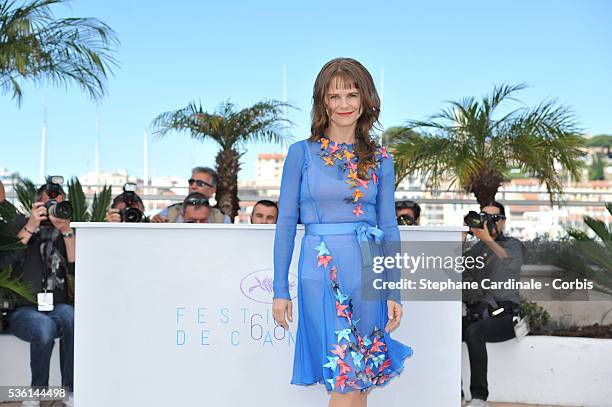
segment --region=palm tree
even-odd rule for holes
[[[557,165],[561,166],[575,179],[579,179],[582,162],[578,159],[584,154],[581,150],[584,140],[577,127],[573,114],[568,108],[549,101],[543,102],[532,108],[522,106],[509,111],[502,102],[515,101],[514,94],[527,86],[521,84],[514,86],[503,85],[494,88],[492,94],[479,100],[471,97],[449,103],[450,107],[436,114],[426,121],[409,121],[407,127],[417,131],[395,145],[397,184],[408,174],[414,171],[422,172],[427,178],[427,188],[438,188],[443,181],[450,181],[449,187],[456,184],[468,193],[473,193],[479,204],[492,200],[511,169],[516,168],[546,184],[551,205],[562,196],[564,178]],[[503,108],[504,114],[499,117],[499,111]]]
[[[569,236],[573,238],[572,243],[570,247],[559,260],[557,265],[568,271],[570,279],[585,278],[595,283],[593,289],[612,296],[612,225],[606,223],[602,220],[593,218],[589,216],[584,216],[583,219],[585,223],[590,230],[592,238],[587,232],[572,228],[568,230]],[[606,209],[612,217],[612,203],[606,203]]]
[[[30,80],[36,83],[48,81],[54,84],[66,86],[70,83],[76,83],[95,101],[105,94],[105,82],[112,66],[117,64],[112,54],[118,44],[116,34],[108,25],[94,18],[54,18],[51,6],[68,2],[65,0],[31,0],[24,5],[18,6],[15,1],[0,0],[0,93],[11,93],[19,106],[23,93],[20,80]]]
[[[285,144],[291,139],[284,131],[293,123],[284,116],[285,109],[293,107],[288,103],[272,100],[257,103],[250,107],[238,111],[234,105],[228,101],[221,103],[215,113],[209,113],[203,110],[202,106],[192,103],[182,109],[163,113],[156,117],[152,124],[156,134],[161,137],[173,131],[188,131],[192,139],[203,141],[209,139],[215,141],[219,145],[220,149],[215,158],[219,182],[217,188],[216,197],[219,207],[233,219],[237,214],[239,209],[238,188],[237,184],[239,171],[241,167],[240,159],[246,151],[247,145],[251,142],[271,142]]]
[[[17,183],[14,186],[15,191],[19,202],[21,207],[21,213],[24,215],[29,216],[31,210],[35,202],[36,186],[30,179],[26,178],[19,178]]]

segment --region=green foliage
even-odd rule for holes
[[[586,146],[589,147],[606,147],[611,148],[612,146],[612,135],[599,135],[590,138],[586,140]]]
[[[604,171],[605,165],[599,154],[595,154],[592,156],[593,160],[588,172],[588,180],[604,180]]]
[[[579,179],[582,165],[580,158],[583,154],[584,139],[578,129],[574,115],[568,108],[547,101],[530,108],[521,106],[511,111],[504,106],[509,101],[516,101],[515,94],[524,89],[525,85],[494,87],[493,93],[478,100],[470,96],[458,101],[450,102],[450,106],[425,121],[409,121],[407,128],[418,131],[395,145],[396,180],[398,184],[408,173],[421,172],[427,177],[427,189],[439,189],[443,182],[449,181],[449,187],[456,185],[475,196],[479,204],[494,199],[501,184],[507,180],[506,175],[511,168],[516,168],[545,184],[552,204],[562,197],[565,174],[554,167],[558,163],[575,179]]]
[[[28,282],[22,281],[11,277],[12,269],[11,267],[6,267],[0,271],[0,298],[10,299],[14,299],[21,297],[33,303],[37,302],[34,296],[32,287]]]
[[[0,232],[4,231],[8,226],[13,224],[16,217],[18,213],[17,209],[8,201],[2,201],[0,204]]]
[[[55,18],[51,10],[52,6],[67,3],[67,0],[31,0],[23,2],[0,0],[0,92],[9,93],[20,105],[23,94],[21,81],[28,80],[35,83],[50,82],[55,85],[66,86],[72,83],[79,85],[90,97],[96,100],[100,99],[105,93],[104,83],[111,71],[111,67],[117,64],[113,54],[118,43],[115,33],[108,25],[94,18]]]
[[[88,221],[90,215],[87,211],[88,207],[85,195],[81,184],[78,178],[74,177],[70,180],[69,180],[67,185],[68,189],[68,199],[73,209],[73,213],[71,221],[76,222],[84,222]]]
[[[221,103],[214,113],[209,113],[204,110],[201,104],[190,103],[187,107],[174,111],[165,112],[156,117],[152,124],[156,134],[161,137],[175,131],[187,131],[193,139],[202,141],[210,139],[218,143],[221,148],[225,150],[237,146],[244,149],[251,142],[280,143],[284,144],[288,141],[284,134],[287,126],[293,124],[290,120],[284,117],[285,110],[293,106],[287,103],[273,100],[258,103],[242,110],[237,110],[235,105],[228,101]]]
[[[81,184],[77,177],[73,177],[68,183],[69,199],[74,211],[71,221],[76,222],[103,222],[107,211],[110,205],[112,188],[106,185],[105,184],[99,194],[95,193],[91,203],[91,208],[89,209],[87,200]]]
[[[530,301],[522,300],[520,304],[521,315],[528,318],[530,328],[532,333],[538,332],[542,330],[548,323],[550,319],[550,315],[543,307],[536,303]]]
[[[388,146],[393,146],[402,141],[406,141],[411,137],[415,137],[419,135],[414,130],[401,126],[396,126],[386,129],[382,135],[383,145]]]
[[[16,231],[14,225],[17,215],[17,209],[7,201],[0,203],[0,256],[10,254],[7,252],[14,252],[25,249],[26,246],[22,244],[20,240],[16,235]],[[0,299],[15,299],[18,297],[22,297],[32,302],[35,302],[33,292],[31,287],[28,283],[20,281],[11,277],[12,270],[9,266],[0,270]]]
[[[25,247],[17,236],[18,231],[16,230],[15,221],[18,213],[16,208],[8,201],[0,202],[0,252],[4,252],[24,249]]]
[[[101,222],[105,221],[105,217],[111,203],[111,194],[112,188],[105,185],[99,195],[96,193],[93,198],[91,210],[90,215],[90,221],[95,222]]]
[[[36,188],[33,182],[27,178],[20,178],[14,187],[21,207],[21,212],[25,215],[29,215],[35,201],[35,196]]]
[[[573,276],[580,278],[587,278],[595,283],[594,289],[607,294],[612,295],[612,225],[606,223],[602,220],[596,219],[586,215],[583,219],[588,228],[588,232],[575,229],[569,229],[568,234],[574,239],[573,250],[564,256],[562,266]],[[606,209],[612,217],[612,203],[606,203]]]

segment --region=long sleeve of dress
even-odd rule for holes
[[[395,209],[395,190],[394,167],[392,158],[390,154],[388,158],[383,158],[381,164],[376,207],[378,227],[384,232],[383,247],[383,255],[395,257],[396,253],[399,253],[401,244],[400,235]],[[400,270],[395,267],[385,270],[385,281],[399,281],[400,275]],[[397,290],[387,290],[387,298],[395,301],[401,304],[401,293]]]
[[[279,298],[290,299],[288,278],[288,274],[295,243],[296,227],[298,218],[302,168],[304,157],[303,151],[300,141],[291,145],[284,163],[281,185],[279,203],[279,214],[276,226],[274,245],[274,279],[273,286],[274,294],[273,298]]]

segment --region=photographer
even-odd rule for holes
[[[518,289],[481,290],[464,292],[464,299],[467,309],[467,316],[463,317],[462,326],[462,338],[466,343],[468,348],[471,374],[470,391],[473,399],[468,406],[475,407],[488,406],[487,357],[486,342],[501,342],[515,337],[513,317],[518,314],[520,299]],[[482,205],[480,214],[472,212],[464,219],[475,237],[479,239],[464,255],[475,258],[481,255],[484,259],[484,267],[464,273],[464,279],[472,279],[481,282],[484,277],[494,282],[501,282],[513,279],[520,282],[520,272],[523,261],[522,245],[519,240],[504,236],[505,218],[505,210],[503,205],[496,201]],[[467,233],[463,233],[463,241]]]
[[[208,167],[195,167],[192,171],[191,177],[188,181],[188,194],[199,193],[203,195],[207,199],[211,199],[216,192],[218,181],[217,173],[212,169]],[[164,209],[158,214],[151,218],[151,223],[181,223],[185,222],[182,214],[184,210],[182,203],[178,203],[170,206]],[[230,217],[226,215],[217,207],[210,207],[208,223],[232,223]]]
[[[126,183],[123,188],[124,192],[114,198],[111,207],[107,213],[105,219],[108,222],[129,222],[136,223],[145,221],[144,212],[144,205],[141,198],[135,193],[136,188],[136,184]]]
[[[410,200],[402,200],[395,203],[397,222],[399,226],[405,225],[409,226],[420,225],[420,220],[421,208],[417,202]]]
[[[192,193],[186,197],[182,205],[183,210],[181,214],[184,220],[183,223],[209,223],[210,209],[208,199],[203,194],[197,193]]]
[[[14,272],[24,281],[29,282],[37,295],[38,303],[18,302],[8,318],[11,333],[21,339],[30,343],[31,386],[48,387],[50,361],[55,339],[60,338],[60,349],[62,386],[67,386],[70,393],[64,404],[72,406],[73,372],[74,320],[74,308],[68,302],[67,274],[74,275],[75,249],[75,237],[70,225],[71,207],[65,200],[65,194],[61,186],[62,177],[49,177],[46,184],[37,189],[30,218],[18,220],[20,230],[18,236],[27,247],[21,262],[14,264]],[[37,405],[35,401],[29,405]]]

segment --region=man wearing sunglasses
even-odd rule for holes
[[[198,193],[203,195],[207,199],[211,199],[216,192],[218,181],[218,177],[215,171],[208,167],[195,167],[192,171],[191,177],[188,181],[189,185],[188,190],[188,194]],[[183,203],[177,203],[164,209],[158,214],[151,218],[151,222],[156,223],[184,223],[183,210]],[[217,207],[209,207],[208,223],[231,223],[230,217],[226,215]]]
[[[184,223],[208,223],[210,212],[209,201],[203,194],[195,192],[188,195],[182,205],[182,216],[184,220]]]
[[[409,200],[404,200],[400,201],[397,201],[395,205],[397,221],[400,226],[404,225],[411,226],[420,224],[420,218],[421,208],[416,201]]]
[[[469,356],[471,377],[470,388],[472,399],[467,407],[487,407],[488,389],[487,375],[488,365],[486,342],[501,342],[515,337],[513,318],[519,313],[520,301],[518,289],[497,289],[464,291],[464,300],[467,310],[467,315],[463,317],[462,339],[467,345]],[[482,228],[470,227],[470,232],[479,240],[474,245],[464,252],[464,256],[475,258],[482,256],[485,267],[464,272],[464,278],[470,278],[481,283],[483,278],[490,279],[491,283],[501,283],[511,280],[520,281],[520,274],[523,261],[522,245],[520,241],[504,235],[505,219],[505,207],[495,200],[481,206],[480,217],[485,221]],[[463,232],[463,240],[465,240],[467,232]]]

